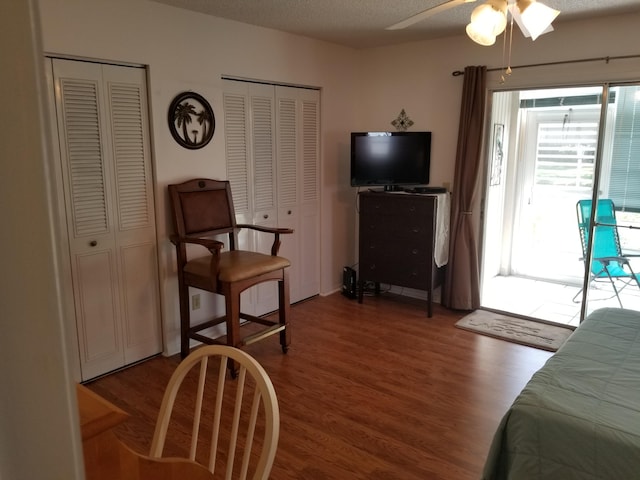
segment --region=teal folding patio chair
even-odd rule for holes
[[[621,249],[617,226],[614,202],[609,199],[598,199],[595,217],[593,258],[590,267],[590,279],[589,283],[602,281],[609,282],[612,286],[621,308],[623,308],[620,293],[625,287],[635,284],[640,290],[640,274],[636,274],[633,270],[629,259],[640,255],[623,254]],[[577,216],[583,255],[582,259],[587,262],[589,243],[589,226],[593,209],[591,200],[579,200],[577,204]],[[574,302],[582,291],[581,289],[574,298]]]

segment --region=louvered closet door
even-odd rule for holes
[[[275,106],[274,87],[270,85],[254,84],[249,84],[251,153],[252,157],[253,205],[253,224],[269,227],[278,227],[277,206],[276,175]],[[278,308],[278,299],[277,286],[275,282],[266,282],[253,287],[255,297],[255,308],[258,315],[273,311]],[[265,253],[270,253],[273,240],[273,235],[255,232],[254,237],[254,243],[256,250]]]
[[[224,90],[225,134],[228,178],[231,182],[238,221],[249,220],[257,224],[294,228],[295,234],[283,236],[280,254],[293,262],[290,268],[291,301],[295,302],[319,293],[319,148],[319,92],[315,90],[226,80]],[[278,304],[274,285],[259,286],[254,300],[258,314],[272,311]],[[261,251],[268,252],[271,244],[271,237],[253,241]]]
[[[320,92],[316,90],[299,90],[299,104],[302,129],[301,140],[299,155],[302,171],[300,175],[301,196],[300,233],[301,231],[300,245],[302,246],[300,256],[300,295],[302,299],[317,295],[320,291],[320,153]]]
[[[275,144],[275,103],[273,86],[246,82],[225,81],[224,105],[225,113],[225,135],[228,178],[231,183],[237,221],[272,227],[277,226],[277,214]],[[251,288],[242,295],[242,311],[259,315],[273,311],[278,308],[277,286],[272,281]],[[268,234],[241,231],[240,246],[266,253],[270,253],[273,236]]]
[[[291,261],[289,273],[291,281],[290,286],[290,297],[292,302],[300,300],[299,290],[300,268],[300,246],[298,240],[300,235],[299,214],[299,200],[298,129],[298,111],[294,88],[276,87],[276,101],[277,187],[278,226],[293,229],[294,235],[283,235],[280,254]]]
[[[293,261],[291,276],[296,280],[291,283],[291,297],[294,302],[316,295],[319,291],[320,280],[319,247],[319,91],[310,89],[276,86],[277,119],[276,123],[277,135],[277,170],[278,226],[293,228],[296,233],[292,236],[284,236],[281,250],[283,255]]]
[[[67,219],[67,224],[82,379],[86,380],[161,352],[158,276],[152,180],[149,151],[145,80],[144,69],[53,59],[53,73]]]
[[[236,218],[239,223],[251,223],[253,219],[251,198],[253,190],[253,183],[251,179],[252,171],[250,167],[251,149],[250,139],[249,108],[248,92],[244,83],[230,82],[225,82],[225,90],[223,98],[226,158],[227,172],[227,178],[230,182]],[[240,244],[243,248],[247,245],[241,240]]]

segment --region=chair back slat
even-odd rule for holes
[[[194,408],[194,412],[192,428],[191,442],[189,459],[195,462],[195,458],[197,450],[197,446],[199,435],[199,430],[202,411],[204,392],[206,381],[206,374],[208,361],[208,357],[203,357],[200,363],[200,371],[196,396],[196,400]]]
[[[232,423],[231,424],[231,433],[230,446],[227,459],[227,463],[226,480],[231,480],[234,466],[240,419],[243,403],[246,374],[246,368],[241,366],[240,369],[237,380],[237,384]]]
[[[258,414],[261,398],[261,394],[259,390],[255,390],[254,394],[250,420],[247,430],[246,442],[246,446],[242,462],[241,470],[239,478],[241,480],[245,480],[247,477],[251,449],[252,449]]]
[[[189,457],[196,462],[206,464],[213,475],[217,464],[225,471],[225,478],[267,480],[274,461],[279,434],[279,415],[278,404],[273,385],[265,371],[251,356],[234,347],[219,345],[210,345],[197,348],[179,364],[171,378],[165,392],[151,446],[151,457],[161,458],[167,442],[169,425],[172,433],[175,429],[178,437],[190,441]],[[185,425],[184,413],[170,421],[174,409],[194,404],[193,417],[200,426]],[[213,376],[213,364],[205,360],[213,356],[220,357],[217,374],[218,382],[206,382]],[[200,437],[208,433],[208,425],[211,425],[210,445],[206,449],[207,437],[200,441],[188,438],[189,434]],[[237,378],[228,378],[230,360],[239,366]],[[179,391],[181,397],[185,395],[191,399],[176,401]],[[194,376],[197,376],[197,386],[189,387],[195,383]],[[199,459],[209,453],[209,458]]]
[[[215,474],[215,467],[217,458],[217,454],[219,442],[221,418],[222,418],[222,409],[224,396],[225,380],[225,376],[227,369],[228,358],[223,356],[220,359],[220,365],[218,374],[217,391],[218,393],[215,400],[211,440],[209,455],[209,463],[208,467],[211,472]]]

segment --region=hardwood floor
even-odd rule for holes
[[[275,337],[245,347],[264,367],[273,381],[280,405],[281,423],[279,446],[271,477],[278,480],[297,479],[339,480],[352,479],[420,480],[431,479],[478,479],[495,430],[504,412],[531,376],[549,357],[551,353],[456,329],[454,324],[465,313],[449,311],[435,304],[433,318],[426,317],[426,302],[385,294],[379,297],[366,297],[363,304],[335,294],[310,300],[292,307],[292,342],[288,355],[283,355]],[[131,418],[116,429],[117,435],[134,449],[147,454],[165,384],[179,361],[179,355],[170,358],[158,357],[89,383],[88,387],[131,414]]]

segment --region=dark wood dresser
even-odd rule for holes
[[[378,293],[380,283],[422,290],[426,290],[428,297],[428,316],[432,317],[432,305],[433,289],[441,283],[444,267],[438,268],[434,260],[437,199],[435,195],[408,194],[377,192],[360,192],[359,197],[359,278],[358,300],[362,304],[364,287],[367,282],[374,282]]]

